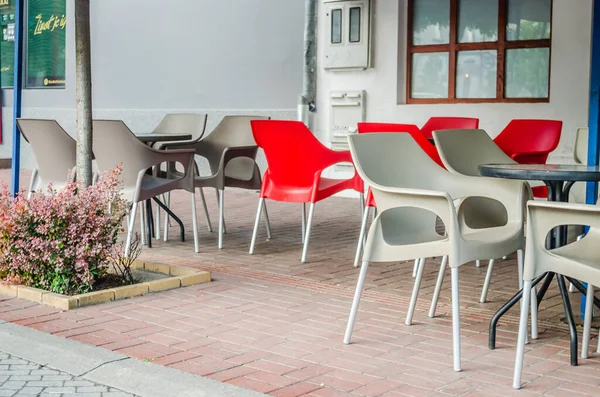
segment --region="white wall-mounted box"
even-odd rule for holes
[[[370,67],[370,43],[371,39],[370,28],[371,23],[370,0],[323,0],[323,10],[320,16],[326,19],[326,32],[324,68],[335,70],[348,70],[365,69]]]
[[[365,120],[365,91],[336,91],[330,93],[330,131],[329,136],[332,148],[335,150],[349,150],[348,140],[348,136],[357,133],[357,124]],[[353,168],[351,164],[335,166],[336,170],[348,170]]]

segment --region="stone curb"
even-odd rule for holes
[[[141,283],[82,294],[70,296],[53,293],[40,289],[16,285],[0,285],[0,294],[16,297],[49,306],[66,311],[80,307],[104,303],[111,301],[146,295],[148,293],[158,292],[173,289],[204,283],[212,281],[210,272],[203,271],[188,267],[148,262],[136,260],[133,265],[133,269],[141,269],[151,272],[166,274],[172,277]]]
[[[163,397],[167,396],[188,397],[258,397],[266,395],[235,386],[218,382],[207,378],[148,362],[139,361],[115,352],[52,335],[33,329],[6,322],[0,322],[0,351],[57,370],[62,371],[89,381],[111,387],[143,397]]]

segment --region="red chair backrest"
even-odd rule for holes
[[[479,118],[447,117],[431,117],[423,126],[421,129],[421,133],[428,139],[433,139],[432,133],[437,130],[458,129],[475,129],[479,128]]]
[[[360,122],[362,123],[358,123],[358,133],[365,133],[409,133],[417,143],[429,157],[439,165],[443,167],[443,164],[437,150],[434,145],[427,140],[417,126],[412,124],[382,123]]]
[[[511,120],[504,130],[493,140],[505,153],[519,163],[528,164],[540,164],[545,163],[550,152],[556,149],[560,139],[563,121],[554,120],[522,119]]]
[[[312,186],[315,173],[331,165],[331,151],[322,144],[301,121],[275,120],[252,120],[251,125],[254,138],[258,146],[264,150],[268,165],[268,171],[271,179],[280,185],[303,186]]]

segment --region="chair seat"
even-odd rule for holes
[[[276,185],[271,182],[265,190],[265,197],[277,201],[294,202],[316,202],[322,200],[342,191],[348,189],[355,189],[356,183],[355,178],[347,179],[343,179],[321,178],[313,201],[312,194],[312,186],[302,186],[284,185],[280,184]]]

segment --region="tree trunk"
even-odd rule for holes
[[[76,96],[77,118],[77,159],[76,176],[78,181],[84,186],[90,186],[92,182],[92,91],[91,64],[90,25],[90,0],[75,0],[76,68]]]

